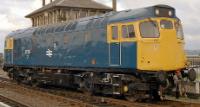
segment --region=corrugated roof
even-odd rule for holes
[[[48,4],[41,8],[35,11],[34,11],[26,16],[27,17],[31,17],[33,15],[41,12],[54,7],[66,7],[81,8],[87,8],[98,9],[111,10],[113,9],[109,7],[102,4],[96,2],[92,0],[57,0],[53,1],[54,2]]]

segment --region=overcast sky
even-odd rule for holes
[[[151,6],[157,4],[165,4],[170,5],[176,8],[177,12],[177,16],[181,19],[184,27],[185,38],[186,44],[186,49],[192,49],[192,50],[196,49],[200,49],[200,8],[199,3],[200,5],[200,0],[118,0],[118,10],[131,9],[139,8],[147,6]],[[29,19],[24,18],[24,16],[33,11],[41,7],[42,3],[42,0],[1,0],[0,11],[0,52],[3,52],[4,40],[6,35],[10,32],[14,30],[30,27],[31,23]],[[95,0],[106,5],[111,6],[112,2],[112,0]]]

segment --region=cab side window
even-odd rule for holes
[[[118,36],[119,38],[118,33],[118,27],[116,26],[112,26],[112,40],[118,40]]]
[[[175,25],[177,36],[178,39],[184,40],[184,34],[181,22],[179,20],[175,22]]]
[[[127,26],[123,25],[122,28],[122,37],[125,38],[129,38],[128,29],[127,31]]]
[[[132,25],[128,25],[129,37],[130,38],[134,38],[135,36],[134,26]]]
[[[160,23],[161,28],[164,29],[173,29],[173,25],[171,21],[165,20],[161,20]]]
[[[134,38],[135,36],[134,26],[132,25],[122,25],[122,37],[125,38]]]
[[[13,38],[8,38],[7,40],[6,38],[5,45],[5,49],[13,49]]]

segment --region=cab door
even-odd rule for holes
[[[109,52],[109,65],[112,66],[120,66],[121,64],[121,46],[119,32],[119,26],[117,25],[109,25],[108,28],[108,36]]]
[[[130,22],[128,23],[122,23],[120,27],[121,27],[120,29],[121,33],[120,31],[121,39],[120,38],[121,47],[121,53],[122,67],[127,68],[137,69],[136,68],[136,64],[137,56],[136,58],[137,53],[136,55],[137,49],[137,42],[136,35],[137,33],[135,31],[135,27],[134,23]]]

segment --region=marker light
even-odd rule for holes
[[[172,11],[169,11],[168,14],[170,16],[172,16]]]
[[[156,15],[159,15],[160,13],[160,12],[157,8],[155,11]]]

